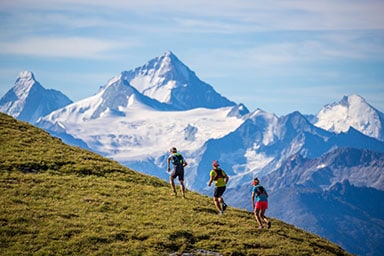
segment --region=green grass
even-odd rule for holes
[[[81,149],[68,146],[39,129],[0,113],[0,199],[0,255],[166,255],[170,253],[194,252],[197,248],[229,255],[348,255],[344,250],[326,240],[273,218],[271,230],[258,230],[252,213],[242,210],[229,207],[223,216],[219,216],[216,212],[211,198],[189,191],[185,199],[170,196],[170,187],[168,183],[159,179],[138,173],[115,162]]]

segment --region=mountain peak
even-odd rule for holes
[[[27,121],[33,123],[39,118],[49,113],[54,110],[71,103],[71,100],[59,91],[45,89],[39,82],[35,80],[34,74],[30,71],[23,71],[19,73],[14,86],[0,99],[0,112],[6,113],[21,120]]]
[[[142,66],[130,71],[125,71],[121,73],[121,79],[125,80],[138,90],[141,93],[162,103],[169,104],[173,109],[186,110],[200,107],[211,108],[218,108],[222,107],[235,106],[235,103],[222,96],[214,90],[212,86],[200,80],[192,70],[190,69],[181,61],[170,50],[161,55],[151,60]]]
[[[17,77],[15,84],[15,93],[20,97],[22,97],[22,95],[26,95],[31,89],[34,85],[38,84],[38,83],[35,79],[34,74],[30,71],[21,71]]]
[[[172,54],[174,53],[170,51],[165,51],[167,52],[163,52],[165,53],[158,58],[162,58],[167,59],[173,60],[171,59],[176,59],[178,60],[176,56],[177,55]]]
[[[164,77],[164,82],[171,80],[180,80],[184,82],[189,80],[190,74],[191,73],[195,74],[170,51],[167,51],[162,55],[157,58],[153,59],[158,61],[154,62],[155,66],[153,67],[158,69],[158,74],[160,77]]]
[[[384,140],[384,114],[377,110],[367,103],[365,99],[358,95],[354,94],[349,96],[344,96],[339,102],[326,105],[321,109],[317,116],[317,121],[314,125],[326,130],[339,133],[348,131],[351,126],[355,129],[368,136],[376,138],[380,140]]]
[[[21,71],[18,76],[17,79],[18,81],[19,79],[26,80],[35,80],[34,75],[31,71],[24,70],[26,71]]]
[[[356,94],[351,94],[353,95],[346,96],[345,95],[339,103],[339,104],[347,107],[356,106],[362,106],[369,105],[365,100],[364,98]]]
[[[27,95],[32,89],[32,87],[40,87],[40,85],[36,80],[33,73],[30,71],[23,71],[21,72],[20,72],[16,79],[15,84],[14,90],[16,95],[21,98]]]
[[[167,51],[162,55],[167,56],[174,56],[173,52],[169,50]]]

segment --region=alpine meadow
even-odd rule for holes
[[[216,213],[210,197],[187,190],[186,198],[171,197],[168,183],[158,178],[136,172],[118,163],[86,150],[64,144],[60,139],[53,137],[46,132],[25,122],[20,121],[0,112],[0,195],[1,199],[0,218],[0,249],[3,255],[178,255],[188,252],[194,255],[208,254],[223,255],[350,255],[340,247],[322,238],[272,218],[272,229],[258,230],[252,212],[231,207],[221,217]]]

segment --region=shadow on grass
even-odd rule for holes
[[[218,213],[216,209],[210,208],[194,207],[196,208],[193,208],[194,211],[199,212],[212,214],[216,214]]]

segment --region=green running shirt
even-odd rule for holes
[[[216,180],[214,180],[215,186],[218,187],[222,187],[226,186],[226,182],[225,182],[224,178],[219,178]],[[217,174],[215,170],[214,169],[210,171],[210,175],[211,177],[215,177]],[[224,170],[222,170],[223,176],[226,176],[226,172],[225,174]]]

